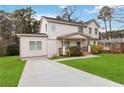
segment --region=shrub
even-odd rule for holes
[[[7,55],[11,56],[15,55],[19,55],[19,45],[17,44],[10,44],[12,45],[8,45],[7,50]]]
[[[94,54],[102,53],[103,47],[99,45],[92,45],[91,48],[91,52]]]
[[[52,54],[54,55],[50,58],[55,59],[59,58],[61,57],[56,54]]]
[[[98,53],[102,53],[103,47],[99,45],[97,45],[97,48],[96,46]]]
[[[70,54],[70,56],[81,56],[81,50],[79,46],[72,46],[69,48]]]
[[[70,57],[71,53],[70,51],[66,51],[66,56],[69,57]]]

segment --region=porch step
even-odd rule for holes
[[[90,53],[86,51],[84,51],[83,54],[84,56],[89,55],[90,55]]]

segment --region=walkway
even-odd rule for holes
[[[66,65],[45,59],[37,58],[32,58],[34,59],[29,59],[27,62],[23,72],[18,86],[21,87],[27,87],[31,86],[36,87],[68,87],[95,87],[112,86],[123,86],[121,85],[116,83],[100,77],[96,76],[80,70],[67,66]]]

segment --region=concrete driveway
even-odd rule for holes
[[[100,77],[93,75],[88,73],[71,67],[58,63],[54,61],[51,61],[47,59],[35,58],[30,58],[32,59],[28,59],[28,60],[25,67],[23,72],[18,86],[21,87],[32,87],[30,86],[37,87],[69,87],[95,87],[112,86],[123,86],[121,85],[116,83]]]

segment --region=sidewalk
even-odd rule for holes
[[[85,56],[75,57],[66,58],[56,59],[52,61],[60,61],[69,60],[78,59],[83,58],[81,59],[85,58],[89,58],[100,57],[96,55],[89,55]]]

